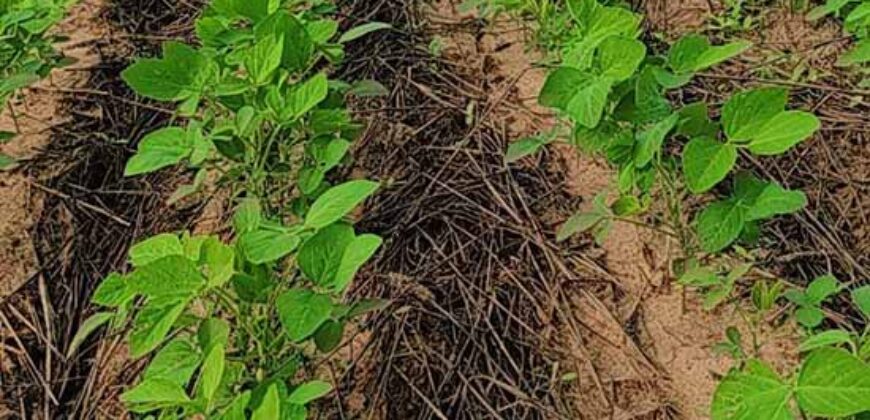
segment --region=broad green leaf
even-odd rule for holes
[[[843,54],[837,62],[837,66],[845,67],[862,64],[870,63],[870,39],[862,39],[855,44],[850,50]]]
[[[227,283],[235,272],[235,251],[232,247],[225,244],[216,237],[210,237],[202,244],[201,257],[201,261],[204,265],[206,279],[208,280],[208,287],[219,287]]]
[[[505,163],[513,163],[525,157],[535,153],[548,143],[546,140],[539,137],[526,137],[510,144],[505,154]]]
[[[246,412],[245,411],[251,399],[251,391],[245,391],[242,393],[237,395],[232,401],[217,418],[217,420],[247,420]]]
[[[789,407],[792,392],[789,385],[782,381],[773,369],[756,359],[748,360],[744,371],[732,370],[718,385],[714,394],[711,410],[712,420],[752,420],[756,419],[773,420],[790,420],[795,418]]]
[[[18,160],[13,157],[4,153],[0,152],[0,171],[7,171],[12,169],[17,166]]]
[[[802,352],[808,352],[823,347],[837,346],[851,342],[851,336],[848,332],[841,330],[829,330],[813,335],[801,342],[799,349]]]
[[[863,314],[866,319],[870,320],[870,285],[866,285],[853,290],[851,293],[852,299],[855,304]]]
[[[125,392],[121,396],[121,400],[134,412],[144,413],[165,407],[169,407],[190,402],[189,398],[182,387],[169,381],[158,379],[152,379],[143,381],[135,387]]]
[[[185,299],[193,295],[206,285],[206,280],[201,274],[194,262],[181,255],[170,255],[138,268],[129,276],[132,288],[136,292],[146,296],[162,299],[174,299],[178,300]]]
[[[701,101],[693,103],[682,108],[679,112],[680,120],[677,129],[677,133],[683,136],[691,138],[700,137],[704,137],[715,138],[718,133],[718,125],[712,122],[709,117],[708,108],[705,102]]]
[[[167,127],[150,133],[143,138],[139,144],[137,153],[128,161],[124,171],[124,176],[133,176],[156,171],[165,167],[177,164],[193,152],[193,144],[189,143],[186,131],[179,127]]]
[[[305,28],[314,43],[319,44],[324,44],[334,37],[337,33],[339,26],[335,20],[327,19],[306,22]]]
[[[783,153],[811,136],[820,128],[821,124],[817,117],[810,113],[799,111],[785,111],[776,115],[763,126],[760,131],[752,135],[748,150],[757,155],[774,155]]]
[[[645,66],[639,75],[635,84],[634,101],[635,108],[631,114],[631,121],[635,123],[640,123],[655,122],[666,118],[672,114],[672,107],[670,101],[664,96],[662,88],[657,79],[656,72],[654,66]]]
[[[323,397],[332,391],[333,387],[332,385],[326,382],[315,380],[300,385],[292,391],[288,397],[288,402],[292,404],[301,405],[305,405],[314,400]]]
[[[824,312],[817,307],[811,306],[799,307],[795,312],[795,318],[798,323],[806,328],[811,329],[818,327],[823,321],[825,317]]]
[[[139,95],[162,101],[179,101],[188,98],[201,91],[215,73],[214,66],[207,57],[188,45],[178,42],[168,42],[164,44],[163,53],[164,57],[160,59],[140,59],[123,71],[121,75],[122,79]]]
[[[0,79],[0,95],[10,93],[22,88],[29,86],[37,82],[42,79],[37,74],[31,73],[19,73]]]
[[[347,246],[341,259],[340,264],[331,285],[332,289],[336,291],[342,291],[346,289],[362,266],[375,254],[382,244],[382,238],[373,234],[365,234],[357,237]]]
[[[744,220],[742,212],[739,206],[734,202],[730,200],[712,203],[699,214],[696,221],[698,236],[704,251],[711,253],[718,252],[726,248],[738,238],[744,226]]]
[[[353,41],[373,32],[392,28],[392,25],[388,23],[378,22],[369,22],[355,27],[342,34],[338,41],[341,44],[347,43]]]
[[[813,9],[807,14],[806,18],[811,21],[817,20],[829,14],[837,12],[846,5],[855,0],[828,0],[825,4],[817,7]]]
[[[177,337],[169,342],[161,349],[157,353],[146,369],[143,375],[143,380],[158,380],[167,381],[182,387],[186,387],[196,369],[199,367],[201,360],[201,355],[187,337]]]
[[[766,185],[759,195],[754,199],[746,214],[746,221],[752,221],[768,219],[774,216],[794,213],[804,208],[807,204],[807,200],[806,196],[803,192],[787,190],[775,183],[771,183]]]
[[[788,92],[782,88],[761,88],[748,91],[741,92],[732,96],[724,106],[722,112],[722,124],[729,141],[747,141],[756,136],[774,117],[783,112],[788,100]]]
[[[721,143],[717,141],[705,138],[694,138],[687,144],[683,152],[683,169],[687,185],[690,191],[696,194],[704,193],[726,178],[736,163],[737,159],[737,151],[734,146]]]
[[[300,239],[296,234],[261,229],[242,235],[239,240],[239,245],[248,261],[257,264],[263,264],[279,260],[294,251],[300,245]]]
[[[611,89],[612,84],[607,78],[597,78],[588,83],[571,98],[567,105],[566,112],[572,118],[579,124],[588,128],[594,128],[599,124],[607,104],[607,100]]]
[[[226,347],[229,342],[229,326],[226,321],[219,318],[212,317],[202,322],[197,332],[197,338],[200,349],[207,354],[215,346],[221,346]]]
[[[588,76],[579,70],[569,67],[560,67],[549,73],[539,95],[538,102],[544,106],[564,110],[566,110],[571,99],[581,87],[590,81]]]
[[[225,348],[221,345],[214,345],[205,357],[197,384],[197,398],[203,398],[209,407],[213,404],[216,392],[219,386],[224,373],[225,363]]]
[[[673,73],[658,66],[650,66],[657,82],[666,89],[677,89],[686,85],[689,83],[694,75],[693,73],[681,73],[679,74]]]
[[[707,287],[720,284],[722,281],[716,273],[706,267],[696,267],[698,268],[691,269],[687,271],[679,278],[678,282],[682,285],[696,287]]]
[[[656,154],[660,153],[663,144],[666,137],[675,126],[679,119],[679,114],[672,114],[671,116],[657,123],[649,129],[639,134],[637,146],[635,150],[635,165],[638,169],[644,167],[650,163]]]
[[[320,230],[302,245],[297,256],[299,267],[308,279],[321,286],[326,286],[333,283],[342,261],[342,257],[350,244],[354,242],[355,236],[353,227],[344,223],[336,223]]]
[[[184,250],[178,236],[174,234],[161,234],[146,239],[137,243],[130,248],[129,253],[129,257],[131,264],[135,267],[141,267],[168,256],[179,255],[184,255]]]
[[[714,46],[707,49],[699,56],[696,59],[692,71],[696,72],[701,71],[720,63],[728,60],[744,52],[752,46],[752,43],[745,41],[739,41],[720,46]]]
[[[110,312],[98,312],[86,319],[80,326],[70,343],[65,356],[69,359],[74,355],[80,345],[95,331],[113,318],[115,314]]]
[[[636,37],[641,17],[622,7],[603,7],[594,7],[594,15],[585,19],[588,24],[584,25],[586,34],[578,42],[570,43],[568,47],[563,53],[563,64],[585,70],[591,66],[594,56],[594,52],[603,41],[612,36]]]
[[[363,80],[353,84],[348,93],[357,97],[362,98],[377,97],[388,96],[390,92],[383,84],[374,80]]]
[[[328,171],[339,165],[347,154],[352,144],[346,140],[337,138],[322,137],[310,142],[308,150],[309,154],[313,157],[317,164],[318,169],[322,171]]]
[[[340,344],[344,331],[344,323],[328,320],[314,333],[314,341],[318,350],[325,353],[333,350]]]
[[[668,54],[668,65],[677,73],[688,73],[693,71],[701,56],[711,47],[706,37],[695,34],[691,34],[682,37],[675,43],[671,47]]]
[[[560,242],[564,241],[576,234],[586,232],[593,228],[605,219],[607,215],[594,211],[588,212],[580,212],[574,215],[570,218],[558,229],[557,236],[557,241]]]
[[[291,90],[287,96],[287,104],[288,110],[287,112],[292,119],[298,119],[314,108],[326,98],[328,93],[328,82],[325,73],[319,73]]]
[[[130,336],[129,342],[131,357],[138,358],[143,356],[158,347],[168,334],[172,327],[187,305],[187,301],[183,301],[175,304],[168,304],[154,300],[150,300],[140,311],[133,323],[133,330]]]
[[[825,347],[814,351],[807,357],[803,364],[797,381],[796,392],[798,402],[802,410],[812,416],[837,417],[845,417],[870,410],[870,369],[868,365],[846,351],[838,348]]]
[[[829,274],[814,279],[808,286],[805,292],[809,305],[819,305],[826,299],[839,291],[841,287],[839,281],[834,276]]]
[[[254,27],[254,32],[256,39],[274,36],[283,39],[283,49],[281,63],[286,70],[294,72],[306,69],[315,49],[314,43],[301,22],[285,10],[281,10],[269,16]]]
[[[283,45],[285,41],[283,37],[272,35],[263,38],[257,41],[249,51],[245,60],[245,67],[253,83],[258,86],[267,84],[271,81],[272,77],[281,64],[283,49]]]
[[[236,209],[233,219],[233,224],[236,234],[241,235],[255,231],[259,228],[263,218],[262,213],[262,209],[259,200],[255,198],[245,198]]]
[[[331,188],[324,193],[313,203],[306,216],[304,226],[309,229],[320,229],[339,221],[374,193],[379,187],[378,183],[365,180],[354,180]]]
[[[278,297],[276,305],[281,323],[291,339],[296,342],[301,342],[313,334],[330,316],[333,306],[329,296],[317,294],[310,290],[297,288],[289,290]]]
[[[641,42],[635,39],[623,36],[613,36],[604,40],[598,47],[598,61],[602,74],[613,79],[615,81],[623,81],[628,79],[637,72],[639,66],[646,56],[647,51],[645,45]]]
[[[102,306],[113,307],[121,306],[132,299],[135,295],[135,291],[131,287],[127,278],[117,273],[110,273],[100,284],[93,294],[91,301]]]
[[[252,412],[251,420],[275,420],[281,418],[281,403],[277,384],[271,384],[268,388],[258,407]]]

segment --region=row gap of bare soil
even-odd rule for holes
[[[83,82],[70,88],[47,89],[59,106],[53,111],[63,117],[61,123],[46,128],[51,138],[22,169],[40,204],[27,210],[35,213],[29,234],[35,251],[37,270],[2,301],[0,368],[0,415],[21,418],[114,418],[124,413],[114,397],[136,375],[136,369],[125,369],[126,357],[118,339],[94,336],[73,354],[67,354],[73,336],[94,309],[88,302],[99,281],[111,271],[123,269],[129,244],[146,235],[186,228],[200,212],[200,203],[193,203],[184,208],[167,207],[165,200],[184,175],[176,172],[131,179],[123,177],[123,167],[143,134],[167,123],[172,111],[138,99],[120,78],[120,73],[136,56],[156,53],[162,40],[185,38],[201,5],[199,1],[168,2],[157,0],[84,0],[74,8],[69,19],[76,23],[65,29],[92,60],[87,65],[58,71],[75,71]]]

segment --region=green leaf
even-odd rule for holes
[[[782,88],[762,88],[741,92],[732,96],[724,106],[722,112],[722,124],[728,138],[732,141],[747,141],[754,137],[776,116],[782,112],[787,103],[788,97],[788,91]]]
[[[258,407],[252,412],[251,420],[273,420],[281,418],[281,403],[278,389],[278,385],[273,383],[268,387],[264,396]]]
[[[129,276],[132,288],[136,292],[146,296],[169,300],[178,300],[185,299],[195,294],[206,285],[206,281],[199,271],[194,262],[181,255],[169,255],[147,265],[138,268]]]
[[[210,237],[202,244],[201,259],[205,269],[205,274],[208,281],[208,287],[219,287],[228,282],[235,272],[235,250],[230,246],[226,245],[216,237]]]
[[[158,352],[145,370],[143,377],[144,380],[160,380],[169,382],[182,387],[186,387],[196,369],[199,367],[201,360],[201,355],[187,338],[178,337],[170,341]]]
[[[866,285],[853,290],[851,293],[852,299],[855,304],[863,314],[866,319],[870,320],[870,285]]]
[[[589,212],[578,212],[570,218],[558,229],[557,236],[557,241],[560,242],[564,241],[577,234],[586,232],[593,228],[605,219],[607,215],[594,211]]]
[[[612,86],[612,82],[605,78],[597,78],[588,83],[573,96],[567,105],[566,111],[570,117],[574,119],[578,124],[588,128],[594,128],[599,124],[607,104],[607,100]]]
[[[787,190],[775,183],[771,183],[766,185],[758,196],[753,198],[751,205],[748,209],[746,215],[746,221],[752,221],[768,219],[777,215],[782,215],[794,213],[804,208],[807,204],[807,200],[806,196],[803,192]]]
[[[355,83],[348,92],[350,94],[360,98],[364,98],[388,96],[390,92],[384,85],[374,80],[363,80]]]
[[[703,249],[707,252],[712,253],[718,252],[726,248],[738,238],[744,226],[744,220],[742,212],[740,208],[734,201],[729,200],[716,202],[710,205],[699,214],[696,221],[698,235]]]
[[[679,119],[679,114],[672,114],[670,117],[658,122],[651,128],[639,134],[637,146],[635,150],[635,167],[642,168],[649,164],[656,154],[660,153],[666,136],[676,125]]]
[[[846,5],[855,0],[828,0],[825,4],[817,7],[813,9],[807,14],[806,18],[811,21],[817,20],[829,14],[837,12]]]
[[[186,131],[179,127],[167,127],[150,133],[144,137],[139,144],[137,153],[128,161],[124,171],[124,176],[133,176],[156,171],[165,167],[177,164],[193,152],[193,144],[189,143]]]
[[[581,87],[589,82],[589,77],[579,70],[569,67],[560,67],[549,73],[539,95],[538,102],[544,106],[557,109],[566,110],[571,99]]]
[[[362,266],[375,254],[382,244],[383,241],[381,237],[371,234],[365,234],[357,237],[347,246],[343,254],[333,282],[332,281],[331,288],[336,291],[342,291],[346,289]]]
[[[344,323],[328,320],[315,332],[314,339],[315,343],[318,350],[325,353],[333,350],[340,344],[344,330]]]
[[[746,41],[738,41],[724,45],[711,47],[705,50],[701,55],[697,57],[692,69],[695,72],[701,71],[720,63],[726,61],[743,53],[751,47],[753,43]]]
[[[687,144],[683,152],[683,168],[687,185],[690,191],[696,194],[704,193],[726,178],[736,163],[737,159],[737,151],[734,146],[721,143],[717,141],[705,138],[694,138]]]
[[[174,234],[161,234],[146,239],[133,245],[129,251],[129,257],[131,264],[135,267],[141,267],[168,256],[179,255],[184,255],[184,250],[178,236]]]
[[[222,377],[224,373],[225,361],[225,348],[221,345],[214,345],[205,357],[197,384],[197,397],[204,399],[210,408],[214,401],[216,392],[221,382]]]
[[[3,130],[0,130],[0,144],[5,144],[7,143],[18,135],[17,133]],[[3,104],[1,103],[0,103],[1,106]]]
[[[815,279],[809,284],[805,292],[807,299],[809,305],[819,305],[827,298],[837,293],[840,289],[840,283],[834,276],[829,274]]]
[[[710,47],[709,41],[705,37],[695,34],[691,34],[682,37],[675,43],[671,47],[668,54],[668,65],[677,73],[688,73],[693,71],[700,58]]]
[[[360,38],[370,33],[381,30],[391,29],[392,25],[388,23],[378,22],[371,22],[354,27],[346,32],[339,38],[338,43],[342,44],[350,42]]]
[[[328,42],[331,38],[335,36],[338,30],[339,26],[335,20],[328,19],[319,20],[306,22],[305,27],[312,41],[317,44],[323,44]]]
[[[338,221],[363,202],[379,188],[379,184],[375,182],[364,180],[354,180],[331,188],[321,195],[312,205],[305,219],[305,227],[309,229],[320,229],[330,225]]]
[[[116,307],[121,306],[132,299],[135,295],[135,291],[131,287],[127,278],[117,273],[110,273],[100,284],[94,293],[91,300],[92,302],[103,306],[112,307]]]
[[[623,81],[628,79],[637,72],[639,66],[646,56],[647,50],[645,44],[635,39],[622,36],[613,36],[604,40],[598,47],[598,56],[599,66],[603,75],[611,78],[615,81]]]
[[[288,397],[288,403],[299,405],[304,405],[314,400],[322,397],[331,392],[333,388],[331,384],[321,381],[314,380],[303,384],[293,390]]]
[[[257,230],[260,226],[261,222],[263,219],[261,206],[259,200],[255,198],[245,198],[236,209],[233,219],[233,225],[237,234],[242,235]]]
[[[4,153],[0,152],[0,171],[5,171],[13,169],[17,165],[18,161],[13,157]]]
[[[258,86],[266,85],[270,82],[276,70],[280,67],[283,51],[284,38],[273,35],[262,38],[257,41],[249,51],[245,59],[245,68],[253,83]]]
[[[134,326],[129,341],[131,357],[138,358],[143,356],[156,348],[162,342],[169,332],[175,322],[181,314],[187,305],[186,301],[175,304],[168,304],[161,302],[151,300],[141,309],[133,324]]]
[[[800,352],[808,352],[819,348],[837,346],[851,342],[851,336],[848,332],[841,330],[829,330],[813,335],[801,342],[799,349]]]
[[[188,45],[178,42],[166,42],[163,47],[163,59],[140,59],[123,71],[121,77],[137,94],[150,98],[163,101],[180,101],[199,93],[209,83],[216,73],[214,66],[207,57]]]
[[[846,351],[838,348],[825,347],[814,351],[807,357],[803,364],[797,381],[796,392],[798,403],[802,410],[812,416],[837,417],[845,417],[870,410],[870,367],[857,358]]]
[[[687,271],[679,278],[678,282],[682,285],[696,287],[707,287],[720,284],[723,281],[713,271],[705,267],[698,267]]]
[[[300,239],[296,234],[267,230],[259,230],[243,234],[239,240],[239,245],[248,261],[257,264],[263,264],[279,260],[294,251],[300,244]]]
[[[333,306],[329,296],[317,294],[310,290],[296,288],[283,293],[277,300],[276,304],[280,320],[291,339],[296,342],[301,342],[313,334],[330,316]]]
[[[706,103],[702,101],[685,106],[679,111],[680,119],[677,130],[677,133],[683,136],[691,138],[698,137],[704,137],[715,138],[718,133],[718,125],[712,122],[709,117],[708,108]]]
[[[212,317],[202,322],[197,332],[197,337],[199,346],[202,351],[206,353],[210,352],[212,347],[217,346],[221,346],[226,347],[229,342],[229,326],[226,321],[219,318]]]
[[[537,136],[535,137],[526,137],[510,144],[505,154],[505,163],[513,163],[525,157],[535,153],[548,143],[546,140]]]
[[[799,111],[785,111],[776,115],[763,126],[759,132],[753,135],[749,145],[749,150],[755,155],[775,155],[783,153],[813,135],[822,125],[817,117],[810,113]]]
[[[812,329],[820,325],[824,319],[824,312],[817,307],[808,306],[798,308],[795,312],[795,318],[797,322],[808,329]]]
[[[191,402],[182,387],[169,381],[158,379],[151,379],[144,381],[135,387],[125,392],[121,395],[121,399],[132,411],[142,413],[159,409],[165,407],[170,407]]]
[[[110,312],[98,312],[86,319],[80,326],[70,343],[65,356],[69,359],[74,355],[80,345],[95,331],[113,318],[115,314]]]
[[[220,415],[216,417],[216,420],[247,420],[246,412],[245,411],[251,399],[251,391],[245,391],[242,393],[237,395],[227,407],[223,411]]]
[[[342,257],[348,247],[355,239],[354,228],[344,223],[336,223],[320,230],[303,244],[296,258],[300,268],[307,278],[321,286],[326,286],[333,283],[342,261]]]
[[[325,100],[328,94],[328,81],[325,73],[319,73],[291,90],[287,97],[287,114],[293,119],[298,119],[313,109],[320,103]]]
[[[772,369],[759,360],[753,359],[748,361],[744,371],[732,370],[718,385],[714,394],[711,413],[713,420],[752,419],[779,420],[790,420],[795,418],[789,407],[789,402],[792,392],[788,384],[784,383]]]
[[[870,62],[870,39],[863,39],[858,41],[854,47],[842,55],[835,65],[845,67],[864,64]]]
[[[281,10],[272,14],[255,26],[254,31],[255,37],[259,39],[274,36],[283,39],[283,50],[281,58],[281,65],[287,70],[293,72],[306,69],[315,49],[314,43],[301,22],[285,10]]]

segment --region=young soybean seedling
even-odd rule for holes
[[[826,275],[814,279],[807,287],[804,292],[798,289],[791,289],[785,292],[784,296],[798,307],[795,313],[795,318],[801,325],[810,330],[814,329],[821,324],[824,319],[824,313],[821,308],[821,304],[827,299],[840,291],[841,287],[837,279],[831,275]]]

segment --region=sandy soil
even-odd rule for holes
[[[646,229],[630,224],[618,223],[599,251],[603,253],[601,268],[611,276],[622,293],[609,299],[595,299],[581,293],[576,298],[575,314],[579,322],[597,333],[585,343],[576,343],[580,379],[589,374],[587,361],[591,361],[594,373],[604,386],[613,390],[609,403],[590,398],[581,390],[577,404],[583,414],[594,419],[598,415],[614,418],[635,418],[657,412],[674,413],[678,418],[701,419],[708,417],[710,401],[719,375],[726,373],[731,364],[729,358],[713,354],[712,347],[723,340],[726,326],[736,326],[748,335],[745,324],[739,314],[725,310],[706,312],[702,309],[700,296],[674,285],[670,270],[675,245]],[[516,139],[553,127],[553,117],[538,106],[535,99],[545,79],[545,72],[534,65],[541,56],[527,50],[527,35],[514,23],[502,22],[489,28],[482,38],[459,32],[444,41],[446,56],[472,67],[482,67],[497,93],[507,89],[511,93],[497,115]],[[576,153],[570,146],[553,146],[563,158],[567,169],[567,189],[573,195],[583,197],[584,206],[591,205],[592,197],[614,183],[615,174],[602,159]],[[796,362],[796,333],[790,326],[761,333],[762,354],[779,363],[781,369]],[[684,32],[703,24],[710,10],[707,1],[699,0],[675,13],[670,2],[662,2],[663,12],[670,17],[667,27]],[[454,4],[438,1],[434,19],[459,23],[469,18],[456,13]],[[610,318],[594,306],[602,303],[610,309]]]
[[[68,17],[55,30],[69,36],[69,41],[57,46],[67,56],[74,58],[79,61],[67,68],[54,70],[49,77],[29,89],[25,89],[19,97],[10,101],[12,113],[8,107],[0,113],[0,130],[18,132],[18,136],[8,143],[0,146],[0,152],[25,160],[35,157],[51,140],[51,128],[65,123],[69,119],[62,106],[63,90],[83,87],[87,81],[87,69],[99,64],[99,55],[91,47],[91,41],[107,35],[106,28],[99,26],[102,21],[98,18],[105,0],[83,0],[72,8]],[[41,209],[40,190],[34,184],[37,180],[20,170],[11,172],[0,173],[0,299],[17,290],[38,269],[36,258],[29,231]]]

